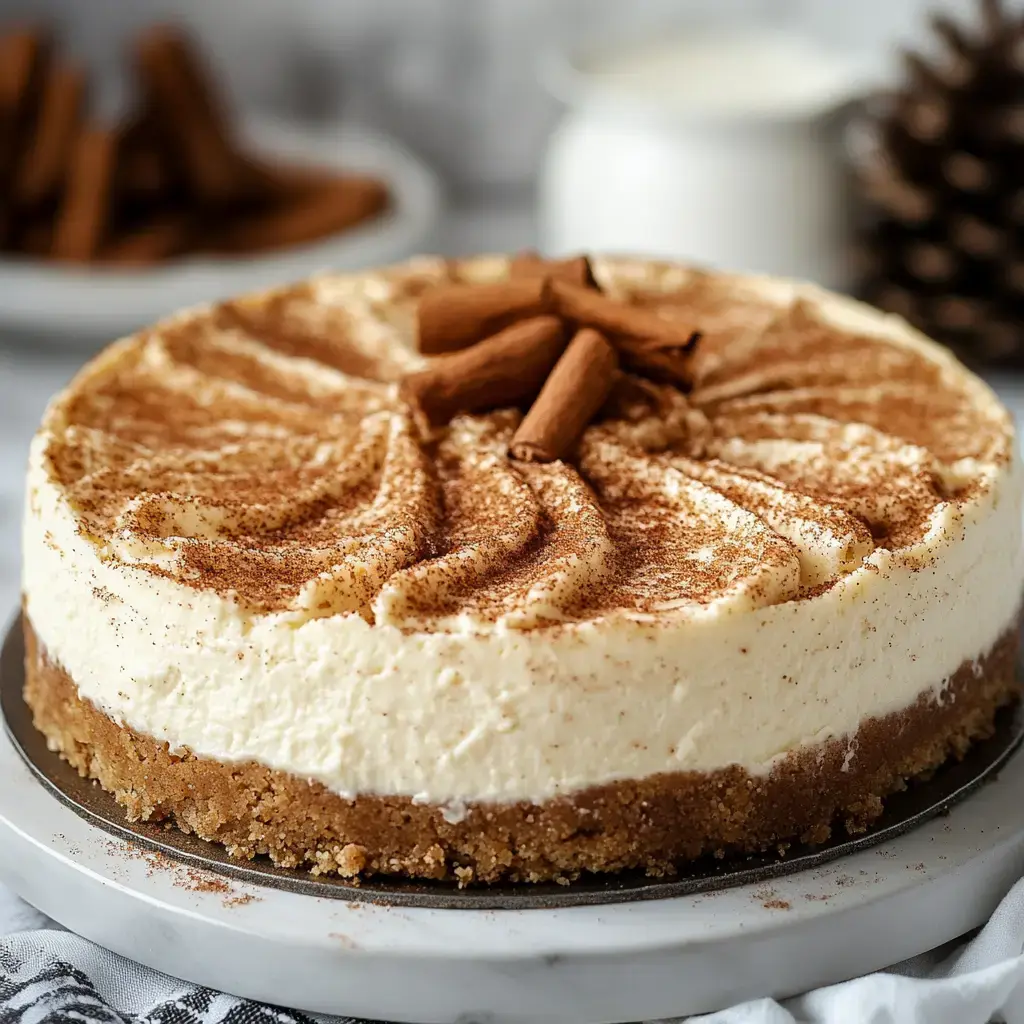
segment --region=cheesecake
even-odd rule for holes
[[[387,875],[470,883],[530,883],[633,870],[668,877],[695,859],[824,842],[834,830],[862,830],[881,814],[886,797],[992,734],[996,710],[1018,698],[1016,659],[1022,561],[1021,479],[1011,419],[987,385],[900,319],[803,283],[630,259],[590,259],[575,282],[558,265],[491,256],[452,261],[425,257],[382,270],[320,276],[302,284],[184,312],[108,347],[51,402],[31,447],[23,537],[27,704],[52,749],[115,796],[132,820],[166,820],[243,858],[267,854],[279,865],[351,878]]]

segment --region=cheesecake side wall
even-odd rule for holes
[[[737,766],[710,773],[680,772],[593,787],[575,795],[539,803],[470,804],[460,822],[448,821],[444,807],[416,803],[404,796],[342,797],[313,782],[253,762],[225,764],[185,752],[172,753],[166,744],[115,723],[80,695],[73,678],[49,657],[26,618],[27,663],[25,695],[37,725],[52,746],[84,776],[94,778],[124,806],[131,820],[173,820],[184,830],[225,845],[238,858],[268,853],[278,864],[349,876],[379,874],[486,882],[564,880],[585,871],[610,872],[636,867],[663,876],[702,854],[754,851],[797,840],[823,842],[837,824],[858,830],[880,815],[885,797],[991,734],[995,712],[1021,695],[1017,674],[1018,632],[1015,623],[980,660],[963,662],[938,697],[927,693],[904,711],[863,722],[852,743],[835,739],[790,753],[765,776],[752,776]]]

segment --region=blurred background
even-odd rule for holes
[[[812,278],[904,314],[981,368],[1011,403],[1018,403],[1024,261],[1016,258],[1017,225],[1024,225],[1024,4],[977,0],[511,0],[0,0],[0,293],[0,608],[15,604],[23,455],[46,400],[99,345],[181,305],[301,277],[324,267],[358,268],[428,250],[451,254],[536,247],[553,253],[603,250],[679,257],[720,266]]]
[[[346,116],[382,128],[407,142],[440,171],[456,196],[527,193],[533,185],[546,141],[559,116],[560,104],[537,79],[537,56],[547,44],[571,46],[631,36],[653,36],[705,26],[792,28],[843,54],[866,58],[883,74],[894,46],[919,44],[927,30],[926,14],[938,8],[927,0],[858,0],[857,4],[809,0],[517,0],[172,0],[4,0],[0,5],[6,19],[52,20],[65,33],[69,48],[91,62],[116,87],[119,56],[135,31],[153,21],[179,20],[194,28],[216,59],[219,76],[237,102],[294,117]],[[939,8],[971,16],[972,0],[952,0]]]

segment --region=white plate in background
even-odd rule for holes
[[[77,266],[0,256],[0,330],[14,330],[91,350],[181,308],[302,279],[326,269],[350,270],[397,261],[429,247],[440,216],[442,199],[438,178],[420,160],[393,139],[365,129],[332,125],[309,126],[259,118],[246,121],[243,135],[256,155],[376,175],[388,184],[392,198],[391,209],[381,217],[314,243],[242,259],[197,255],[138,270]]]

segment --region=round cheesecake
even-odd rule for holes
[[[107,348],[51,403],[31,450],[24,532],[24,620],[28,643],[26,698],[51,747],[117,797],[133,819],[166,819],[243,857],[267,853],[280,864],[326,873],[527,882],[633,869],[667,875],[695,857],[823,841],[834,827],[862,828],[880,813],[886,796],[990,734],[997,709],[1018,696],[1015,665],[1021,573],[1021,481],[1010,418],[987,386],[903,321],[808,285],[632,260],[591,261],[605,298],[700,332],[687,389],[621,368],[607,397],[562,458],[539,463],[510,457],[523,406],[459,412],[428,428],[403,383],[441,358],[417,350],[417,303],[438,286],[505,281],[510,260],[489,257],[453,262],[430,258],[359,275],[325,275],[303,285],[182,314]]]

